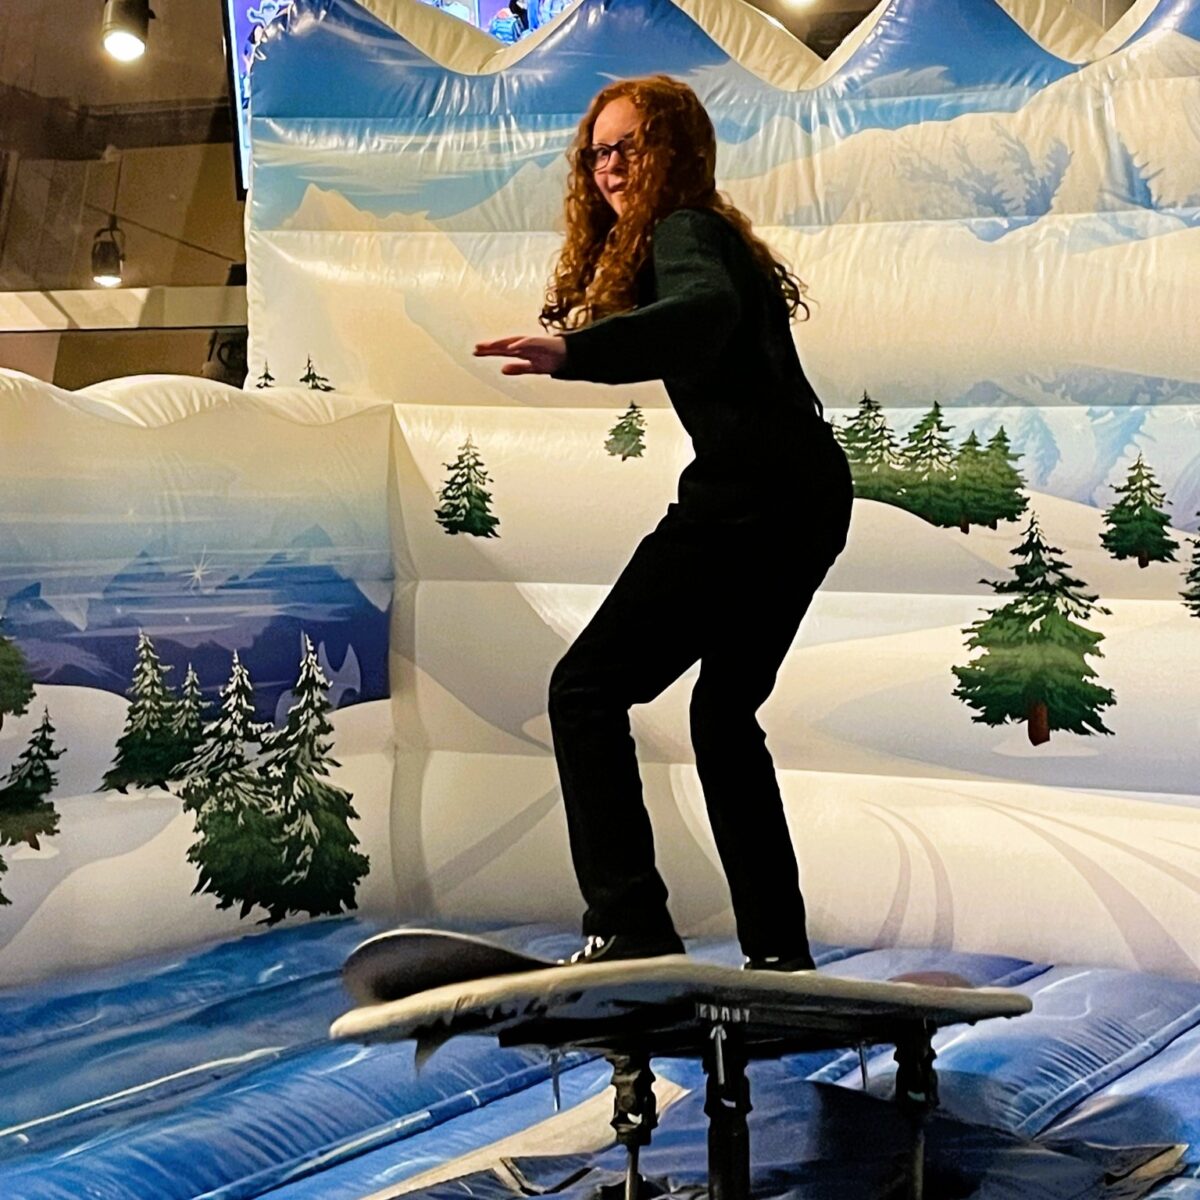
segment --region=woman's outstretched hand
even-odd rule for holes
[[[507,375],[536,374],[549,374],[563,365],[566,359],[566,347],[564,338],[560,336],[511,336],[475,344],[474,356],[498,356],[517,360],[503,364],[501,373]]]

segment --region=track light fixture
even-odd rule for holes
[[[116,287],[121,285],[124,259],[124,233],[117,225],[115,216],[111,216],[107,226],[96,231],[91,251],[92,274],[94,282],[103,287]]]
[[[148,0],[105,0],[102,25],[102,39],[105,49],[112,57],[124,62],[132,61],[144,54],[150,21],[155,15],[150,9]]]
[[[122,282],[125,253],[124,233],[118,226],[116,213],[118,208],[120,182],[124,157],[117,157],[117,171],[112,205],[107,225],[95,232],[91,252],[92,276],[94,282],[101,286],[110,288],[119,286]]]

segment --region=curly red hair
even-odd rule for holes
[[[715,188],[716,137],[712,122],[692,88],[663,74],[614,82],[596,93],[581,121],[567,156],[571,168],[565,204],[566,238],[548,287],[540,318],[544,328],[574,329],[602,316],[635,308],[635,278],[650,254],[651,234],[656,223],[680,207],[708,208],[720,214],[739,231],[756,261],[777,287],[792,318],[802,308],[807,318],[806,287],[752,230],[750,219]],[[627,96],[641,115],[625,186],[623,210],[619,218],[597,188],[586,160],[596,118],[608,102]]]

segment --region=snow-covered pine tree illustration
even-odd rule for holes
[[[231,672],[227,683],[220,689],[218,710],[213,719],[203,725],[201,738],[192,755],[178,767],[172,788],[182,797],[186,811],[198,811],[209,793],[211,786],[230,771],[247,765],[253,756],[246,751],[249,745],[259,746],[267,726],[255,722],[253,683],[236,650],[232,654]]]
[[[237,906],[239,918],[244,919],[257,907],[269,912],[277,905],[284,874],[280,854],[281,818],[274,795],[254,764],[231,768],[220,777],[210,780],[195,820],[195,839],[187,851],[187,860],[197,868],[197,880],[192,894],[212,894],[217,908],[222,910]],[[198,794],[192,790],[192,802]]]
[[[55,729],[51,723],[48,709],[44,709],[42,720],[0,787],[0,846],[25,843],[35,850],[40,848],[40,838],[57,834],[60,817],[52,801],[47,799],[58,779],[52,764],[64,752],[53,744]],[[0,878],[7,872],[7,865],[0,855]],[[0,888],[0,906],[11,904]]]
[[[34,693],[32,682],[24,655],[15,642],[5,636],[0,636],[0,729],[6,715],[21,716],[26,712]]]
[[[630,457],[642,457],[645,447],[644,436],[646,427],[644,414],[636,403],[631,401],[628,408],[611,430],[605,444],[606,451],[614,457],[619,456],[623,461]]]
[[[940,404],[936,402],[908,434],[901,448],[881,407],[865,389],[855,413],[842,425],[834,427],[835,435],[847,456],[857,497],[894,504],[933,524],[969,533],[971,525],[986,525],[995,530],[999,520],[1015,520],[1028,506],[1023,479],[1015,464],[1020,456],[1013,453],[1004,426],[1000,426],[984,448],[973,430],[956,450],[951,441],[952,427],[945,422]]]
[[[995,530],[999,519],[1014,520],[1027,506],[1027,499],[1021,490],[1023,481],[1013,465],[1017,456],[1012,454],[1004,430],[1000,427],[985,449],[973,430],[959,448],[955,461],[955,478],[953,492],[958,505],[960,531],[967,534],[971,525],[987,526]]]
[[[1200,534],[1196,537],[1191,539],[1192,545],[1192,553],[1190,569],[1185,573],[1185,587],[1180,593],[1183,599],[1185,606],[1193,616],[1200,618]],[[1200,517],[1199,511],[1196,516]]]
[[[269,362],[264,359],[263,369],[254,386],[259,389],[271,388],[275,382],[275,377],[269,372]]]
[[[194,893],[214,894],[221,910],[238,905],[241,919],[257,906],[268,909],[279,893],[284,873],[279,847],[282,828],[280,808],[254,760],[268,726],[255,722],[253,683],[235,650],[229,679],[221,691],[217,716],[204,726],[203,739],[192,758],[180,769],[177,789],[185,811],[196,813],[195,838],[186,856],[199,871]]]
[[[1175,562],[1174,550],[1180,547],[1166,532],[1170,517],[1161,507],[1165,502],[1165,493],[1158,487],[1153,473],[1139,453],[1123,485],[1113,485],[1119,498],[1104,513],[1105,530],[1100,535],[1101,542],[1114,559],[1136,558],[1140,568],[1146,568],[1151,561]]]
[[[949,438],[952,429],[943,421],[941,405],[936,401],[906,437],[902,453],[902,489],[896,501],[901,506],[935,525],[949,526],[958,525],[958,505],[954,492],[954,450]]]
[[[500,520],[490,512],[491,493],[483,486],[491,481],[469,434],[454,463],[443,463],[451,473],[439,493],[440,504],[434,515],[447,534],[467,533],[481,537],[499,537],[494,528]]]
[[[959,447],[955,459],[955,482],[954,493],[958,509],[958,529],[964,534],[969,534],[971,524],[985,524],[988,493],[984,452],[973,430]]]
[[[6,780],[0,786],[0,845],[25,843],[35,850],[39,849],[39,838],[55,835],[59,824],[59,815],[53,803],[47,799],[58,779],[52,764],[65,752],[56,747],[54,741],[55,730],[47,708],[40,723],[31,736],[24,750],[13,765]]]
[[[1016,465],[1021,456],[1013,451],[1006,431],[1002,424],[991,437],[983,454],[985,490],[981,505],[977,510],[977,523],[996,530],[999,520],[1015,521],[1028,509],[1028,498],[1025,492],[1025,480]]]
[[[323,674],[310,639],[304,634],[302,659],[292,704],[283,727],[266,735],[260,773],[274,797],[282,821],[279,846],[283,864],[283,881],[268,908],[268,925],[277,922],[290,912],[304,912],[312,916],[337,913],[357,907],[355,890],[369,869],[369,859],[355,849],[359,841],[348,822],[358,817],[349,792],[330,783],[329,768],[340,765],[330,757],[333,730],[328,718],[328,681]]]
[[[1019,559],[1012,580],[989,581],[995,592],[1015,595],[1015,599],[985,615],[963,631],[969,648],[983,653],[965,666],[951,668],[959,683],[952,693],[978,712],[972,720],[992,726],[1025,720],[1030,743],[1036,746],[1048,741],[1053,730],[1064,730],[1081,734],[1108,733],[1099,712],[1115,702],[1114,692],[1093,682],[1098,675],[1087,659],[1102,656],[1099,645],[1105,636],[1079,623],[1094,615],[1110,613],[1082,590],[1085,584],[1067,574],[1070,564],[1054,556],[1063,552],[1045,541],[1034,514],[1020,544],[1010,552]]]
[[[306,368],[304,373],[298,380],[313,390],[326,391],[336,390],[328,379],[316,371],[311,356],[307,356]]]
[[[170,730],[176,739],[181,762],[190,759],[198,748],[203,738],[204,714],[205,703],[200,687],[199,680],[193,667],[189,661],[180,695],[171,719]]]
[[[127,712],[124,731],[117,742],[115,758],[102,783],[102,788],[125,792],[130,784],[146,787],[165,786],[191,751],[173,730],[179,701],[164,679],[171,668],[162,664],[150,638],[144,631],[139,631],[132,685],[127,694],[132,702]]]
[[[878,402],[864,389],[858,408],[839,431],[839,438],[850,464],[856,495],[865,499],[895,503],[901,484],[901,457],[896,438]]]

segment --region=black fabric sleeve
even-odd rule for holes
[[[733,232],[718,215],[680,208],[656,225],[651,244],[656,299],[648,305],[602,318],[564,336],[567,353],[565,364],[553,373],[553,378],[621,384],[699,373],[713,366],[739,317],[742,305],[726,260],[726,240]]]

